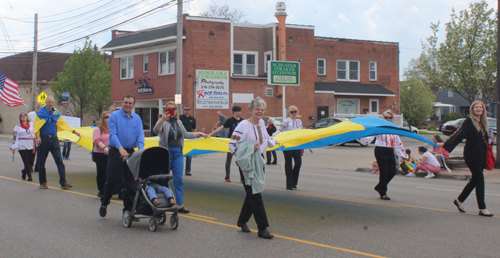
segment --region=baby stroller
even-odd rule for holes
[[[147,186],[154,187],[154,184],[159,184],[170,188],[168,182],[173,176],[169,174],[169,150],[163,147],[151,147],[151,148],[139,150],[135,152],[126,160],[134,179],[131,192],[126,198],[133,198],[133,206],[132,211],[124,210],[122,219],[124,227],[130,227],[133,221],[149,218],[149,229],[154,232],[157,228],[157,224],[164,225],[167,218],[166,212],[171,213],[170,222],[171,229],[177,229],[178,225],[178,210],[176,206],[169,206],[167,199],[163,193],[158,193],[158,199],[161,203],[157,208],[149,199],[145,190]],[[139,177],[144,180],[139,182]]]

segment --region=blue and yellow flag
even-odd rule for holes
[[[72,132],[74,129],[69,126],[64,120],[61,116],[60,112],[54,107],[53,106],[54,112],[53,110],[52,114],[48,111],[46,107],[42,107],[37,113],[37,115],[34,124],[34,133],[36,134],[42,127],[46,122],[55,122],[55,123],[57,127],[57,131],[64,131],[64,130]]]

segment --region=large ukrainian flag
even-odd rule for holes
[[[72,132],[74,129],[69,126],[64,120],[61,116],[60,112],[54,107],[54,111],[52,114],[44,107],[38,110],[34,125],[34,133],[36,134],[46,122],[55,122],[55,123],[57,127],[57,131],[67,131]]]

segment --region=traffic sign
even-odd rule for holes
[[[61,96],[61,103],[63,104],[67,104],[69,103],[70,93],[68,92],[63,92]]]
[[[47,96],[44,92],[41,92],[38,96],[37,100],[39,104],[40,103],[41,103],[45,105]]]

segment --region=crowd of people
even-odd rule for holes
[[[166,104],[164,113],[160,116],[152,131],[159,136],[159,145],[168,149],[175,195],[175,202],[170,189],[162,189],[171,205],[177,205],[179,213],[189,213],[184,204],[183,175],[191,176],[191,157],[186,157],[185,171],[183,156],[184,139],[227,135],[230,139],[225,165],[225,182],[231,182],[230,169],[234,155],[241,180],[246,194],[237,223],[243,232],[250,232],[247,223],[253,214],[258,227],[258,236],[267,239],[274,238],[268,230],[269,225],[261,192],[264,190],[265,165],[277,164],[277,152],[265,150],[279,144],[274,138],[277,134],[303,129],[298,107],[293,105],[288,108],[288,117],[278,129],[274,126],[272,118],[268,119],[266,124],[263,119],[266,108],[266,102],[258,96],[248,105],[249,119],[243,119],[241,106],[232,106],[232,116],[228,119],[218,110],[218,120],[210,134],[196,131],[196,119],[190,114],[191,108],[188,104],[183,106],[183,114],[179,115],[176,104],[171,101]],[[486,209],[483,171],[486,157],[486,151],[494,135],[490,135],[486,115],[484,103],[477,101],[470,106],[470,116],[462,124],[458,130],[445,141],[435,134],[432,141],[439,146],[430,150],[421,145],[417,150],[422,159],[415,159],[411,154],[411,150],[405,149],[398,135],[384,134],[357,139],[363,144],[371,143],[375,139],[374,155],[376,160],[372,165],[375,173],[379,174],[378,184],[374,188],[381,200],[392,200],[388,195],[388,187],[400,165],[408,177],[414,177],[420,169],[428,174],[424,178],[432,178],[444,168],[451,152],[463,139],[467,139],[464,151],[465,162],[473,175],[460,194],[453,202],[460,212],[465,212],[462,204],[474,189],[479,209],[479,215],[490,217],[494,215]],[[92,161],[96,164],[96,179],[98,195],[101,199],[99,214],[105,218],[110,200],[117,188],[123,200],[124,211],[132,209],[133,200],[127,197],[127,192],[133,188],[134,180],[128,167],[123,160],[133,154],[135,148],[143,149],[145,144],[143,124],[140,116],[132,111],[135,106],[135,96],[125,95],[122,100],[122,109],[102,112],[93,133]],[[51,153],[57,166],[61,189],[66,190],[72,188],[72,184],[66,181],[64,164],[62,160],[69,156],[69,147],[66,155],[61,153],[57,134],[58,130],[67,130],[79,136],[79,132],[71,129],[54,106],[54,97],[47,97],[45,106],[37,104],[36,111],[28,113],[22,112],[19,116],[19,124],[14,127],[12,151],[13,155],[17,149],[25,166],[20,173],[23,180],[33,181],[33,166],[39,173],[40,189],[48,189],[45,165],[48,154]],[[287,190],[297,189],[303,154],[302,150],[285,150],[284,156],[285,186]],[[383,113],[383,118],[391,123],[395,115],[388,110]],[[159,204],[152,189],[148,189],[148,195],[154,205]],[[44,122],[42,126],[35,128],[34,123],[37,119]],[[267,162],[262,153],[266,152]]]

